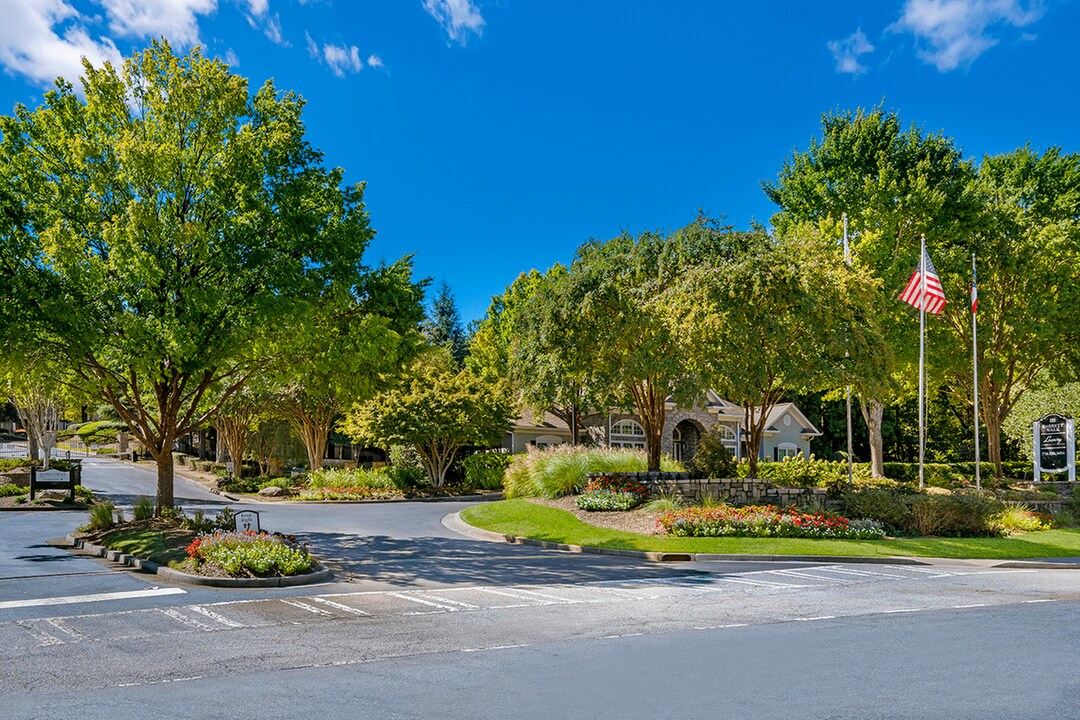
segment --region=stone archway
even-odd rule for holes
[[[704,431],[703,426],[695,420],[684,419],[675,426],[672,432],[672,446],[674,459],[685,463],[690,461],[695,455]]]

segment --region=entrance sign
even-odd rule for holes
[[[1034,481],[1041,482],[1043,473],[1068,473],[1068,481],[1075,482],[1075,439],[1073,419],[1057,414],[1050,414],[1036,421],[1033,425],[1034,451]]]
[[[237,532],[260,532],[259,515],[258,511],[244,510],[239,512],[235,513],[235,527]]]

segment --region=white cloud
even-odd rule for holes
[[[859,27],[851,36],[839,41],[829,41],[827,45],[836,63],[836,72],[846,73],[858,76],[868,70],[859,60],[860,56],[873,52],[875,49]]]
[[[228,48],[224,54],[223,61],[230,66],[234,67],[239,65],[240,61],[236,53],[232,48]]]
[[[450,40],[455,41],[463,45],[467,42],[470,34],[481,35],[485,22],[478,7],[469,0],[423,0],[423,7],[445,30]]]
[[[992,33],[1000,26],[1025,27],[1039,20],[1045,11],[1041,0],[966,0],[906,0],[899,20],[891,26],[894,31],[912,33],[919,44],[918,54],[926,62],[933,65],[941,72],[947,72],[963,65],[969,65],[981,55],[1000,41]]]
[[[378,55],[371,54],[367,60],[367,66],[374,68],[380,68],[384,67],[384,63]]]
[[[66,0],[0,0],[0,63],[8,72],[44,86],[50,85],[59,75],[76,84],[79,76],[83,73],[82,58],[86,56],[96,67],[108,60],[119,68],[122,57],[111,38],[93,39],[86,28],[86,19]]]
[[[172,42],[185,47],[199,44],[198,16],[215,13],[218,0],[157,0],[151,3],[144,0],[98,0],[108,16],[110,30],[116,35],[135,38],[165,37]]]
[[[364,66],[357,46],[335,45],[327,43],[321,46],[312,38],[310,34],[305,32],[305,40],[308,53],[313,58],[324,64],[338,77],[345,77],[346,74],[359,72]],[[382,67],[382,62],[377,56],[371,55],[368,62],[373,67]]]
[[[357,46],[339,46],[328,44],[324,44],[322,51],[324,62],[336,76],[343,77],[348,73],[354,73],[360,71],[363,66]]]
[[[241,6],[246,8],[246,19],[252,28],[262,31],[264,35],[274,43],[289,48],[290,44],[284,37],[279,14],[270,12],[269,0],[240,0]]]

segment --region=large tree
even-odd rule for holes
[[[979,285],[978,337],[980,414],[986,430],[988,459],[1001,477],[1001,431],[1014,407],[1040,373],[1054,375],[1053,371],[1068,370],[1080,356],[1080,154],[1064,154],[1054,147],[1041,155],[1027,146],[1014,152],[983,158],[974,187],[980,207],[980,221],[967,236],[955,238],[938,258],[938,269],[954,301],[945,307],[944,322],[931,325],[938,335],[936,358],[945,379],[963,401],[973,404],[971,349],[972,331],[971,310],[965,296],[971,272],[971,253],[977,256]]]
[[[0,175],[3,179],[1,260],[20,329],[72,367],[80,384],[111,405],[158,463],[157,507],[173,505],[173,443],[179,436],[203,427],[261,360],[250,351],[257,338],[297,315],[296,303],[317,303],[320,296],[359,284],[367,272],[360,261],[372,234],[362,202],[363,185],[342,186],[342,171],[324,167],[321,154],[304,141],[303,100],[268,83],[251,94],[246,80],[196,49],[179,58],[165,42],[157,42],[117,67],[84,65],[81,93],[61,78],[36,111],[17,105],[14,116],[0,118]],[[208,402],[208,390],[221,386],[216,402]]]
[[[878,310],[889,343],[889,359],[896,358],[901,377],[910,377],[915,348],[910,322],[896,298],[919,260],[920,235],[925,235],[932,252],[969,232],[977,215],[977,205],[971,192],[972,164],[964,158],[951,139],[939,133],[927,133],[915,126],[904,127],[898,115],[878,107],[871,110],[841,111],[823,114],[821,138],[812,139],[806,151],[797,151],[784,163],[775,181],[762,183],[766,194],[782,209],[772,220],[781,231],[808,221],[835,237],[840,236],[842,214],[848,215],[856,264],[865,264],[881,280]],[[882,420],[885,404],[897,397],[900,382],[883,375],[879,384],[857,386],[862,414],[869,430],[872,474],[883,476]]]
[[[455,300],[449,284],[444,280],[440,285],[436,294],[431,303],[429,311],[423,325],[423,335],[432,346],[446,348],[459,366],[464,363],[468,348],[467,338]]]
[[[415,361],[410,372],[397,387],[384,391],[368,402],[356,405],[346,418],[342,428],[357,442],[391,445],[410,445],[416,448],[432,485],[440,487],[444,484],[447,472],[458,450],[467,446],[489,447],[498,444],[508,427],[511,408],[504,395],[467,370],[459,368],[446,349],[433,349]]]
[[[277,397],[281,412],[304,443],[310,470],[321,468],[331,429],[345,411],[355,403],[364,402],[388,386],[420,350],[422,342],[417,328],[423,314],[421,303],[425,281],[413,282],[411,258],[407,257],[391,265],[383,266],[369,273],[353,291],[326,298],[291,327],[289,336],[281,340],[280,389]]]
[[[876,281],[864,271],[846,266],[836,244],[805,229],[783,238],[775,238],[760,230],[740,234],[735,253],[722,260],[698,265],[684,275],[673,320],[689,341],[684,344],[697,370],[712,388],[744,407],[750,477],[756,476],[758,455],[770,410],[790,394],[832,388],[883,371],[880,334],[873,315]]]

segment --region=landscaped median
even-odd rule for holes
[[[462,511],[461,518],[471,526],[503,535],[581,547],[644,552],[707,555],[781,555],[804,556],[908,557],[1012,559],[1067,557],[1080,557],[1080,529],[1060,529],[1023,533],[1007,537],[937,537],[893,538],[858,540],[778,537],[679,537],[633,533],[583,522],[571,512],[520,499],[481,504]]]
[[[71,544],[99,556],[157,574],[166,580],[219,587],[278,587],[318,582],[329,578],[330,574],[295,537],[269,532],[235,531],[232,512],[227,507],[213,519],[206,519],[199,513],[193,518],[187,518],[180,512],[153,517],[153,506],[146,498],[136,503],[134,520],[125,521],[109,503],[98,505],[91,514],[90,523],[68,538]]]

